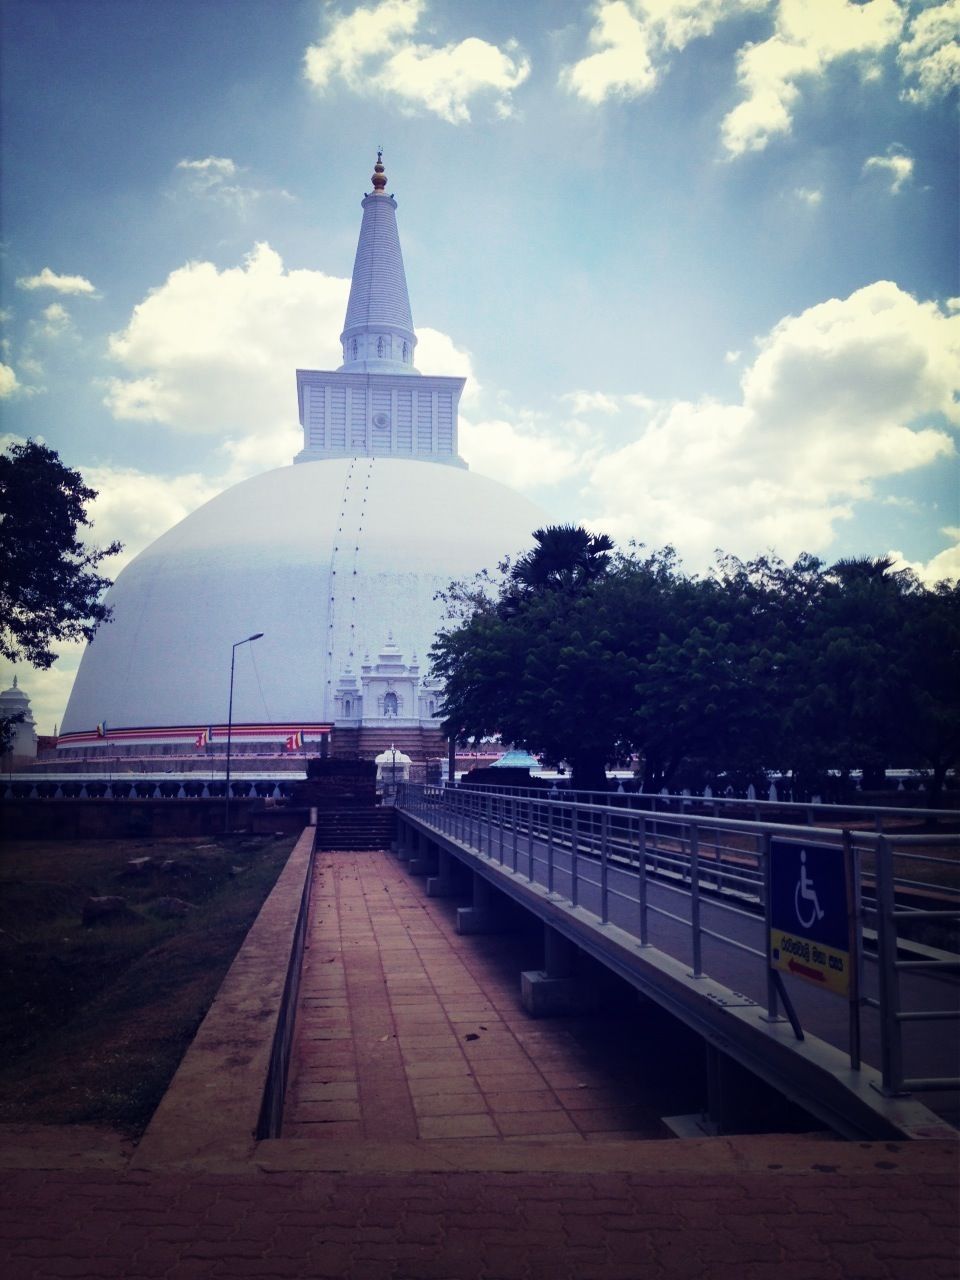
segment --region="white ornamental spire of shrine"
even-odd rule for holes
[[[382,151],[378,151],[372,181],[373,189],[362,201],[363,213],[344,328],[341,336],[343,364],[338,371],[348,373],[367,373],[416,374],[414,355],[417,339],[414,330],[396,221],[396,200],[387,193]]]

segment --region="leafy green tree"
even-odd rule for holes
[[[17,725],[23,722],[24,716],[22,711],[9,716],[0,716],[0,757],[6,755],[12,748]]]
[[[49,668],[56,658],[53,645],[64,640],[92,638],[98,626],[110,616],[100,597],[111,581],[97,572],[100,562],[122,549],[117,541],[104,548],[89,547],[82,540],[82,531],[90,526],[85,506],[96,497],[96,491],[84,484],[80,473],[63,465],[55,451],[35,441],[12,445],[0,458],[0,655],[12,661],[25,661],[41,669]]]
[[[588,790],[605,786],[605,763],[631,750],[630,711],[645,652],[658,640],[661,612],[655,600],[674,570],[669,551],[642,563],[636,556],[611,562],[611,540],[569,528],[537,531],[537,547],[511,571],[508,565],[496,600],[460,588],[455,594],[466,610],[464,622],[439,636],[432,654],[435,673],[444,681],[445,729],[460,736],[499,732],[506,739],[555,761],[566,760],[571,764],[574,785]],[[637,602],[646,595],[645,610]]]
[[[902,595],[897,615],[887,635],[887,644],[894,654],[885,691],[884,722],[888,736],[884,745],[887,758],[929,771],[928,800],[932,808],[939,805],[948,773],[960,766],[960,584],[943,582],[930,589],[910,589]]]
[[[960,751],[960,702],[956,672],[960,655],[960,593],[956,587],[924,588],[910,572],[895,572],[889,559],[842,561],[828,569],[819,558],[803,554],[791,564],[769,555],[747,562],[721,556],[714,571],[704,579],[683,574],[671,549],[611,555],[611,541],[568,526],[537,531],[535,548],[503,572],[499,587],[490,579],[452,592],[459,613],[433,649],[434,668],[445,684],[446,728],[459,736],[496,733],[553,761],[570,761],[575,787],[605,786],[605,765],[634,751],[642,758],[644,789],[657,791],[681,775],[701,783],[721,774],[762,782],[770,771],[791,772],[799,791],[823,791],[830,775],[841,794],[852,770],[879,777],[888,763],[927,769],[936,798]]]

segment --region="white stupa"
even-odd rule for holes
[[[63,753],[148,753],[215,749],[225,735],[232,644],[261,631],[264,637],[238,649],[233,711],[235,745],[316,743],[332,730],[332,751],[374,756],[391,740],[417,748],[410,733],[435,737],[441,690],[429,679],[429,651],[444,611],[435,596],[449,585],[530,546],[532,531],[547,520],[535,505],[495,481],[471,474],[458,454],[458,405],[464,379],[421,375],[413,365],[416,345],[396,221],[379,154],[371,193],[366,196],[342,341],[344,363],[337,371],[296,371],[303,448],[292,465],[255,476],[215,497],[154,542],[122,571],[107,597],[114,619],[99,630],[81,661],[57,743]]]

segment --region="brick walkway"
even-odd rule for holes
[[[956,1183],[944,1175],[870,1168],[897,1160],[881,1151],[854,1175],[811,1169],[801,1172],[713,1170],[701,1175],[660,1170],[649,1175],[409,1174],[404,1176],[292,1175],[238,1177],[24,1173],[8,1179],[0,1199],[0,1249],[6,1251],[6,1280],[90,1277],[99,1280],[197,1280],[201,1277],[334,1277],[340,1280],[656,1280],[660,1277],[696,1277],[700,1280],[957,1280]],[[657,1152],[681,1144],[656,1143]]]
[[[616,1055],[597,1035],[597,1018],[531,1019],[520,1006],[518,967],[497,963],[517,942],[490,937],[466,938],[456,935],[451,905],[425,896],[423,883],[387,854],[318,854],[314,875],[309,946],[304,965],[293,1060],[282,1136],[334,1141],[369,1139],[440,1140],[455,1139],[579,1141],[668,1136],[655,1111],[637,1102],[638,1050],[622,1033]]]

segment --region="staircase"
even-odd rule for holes
[[[315,846],[316,850],[340,850],[359,851],[388,849],[395,838],[396,830],[396,811],[392,807],[319,811]]]

